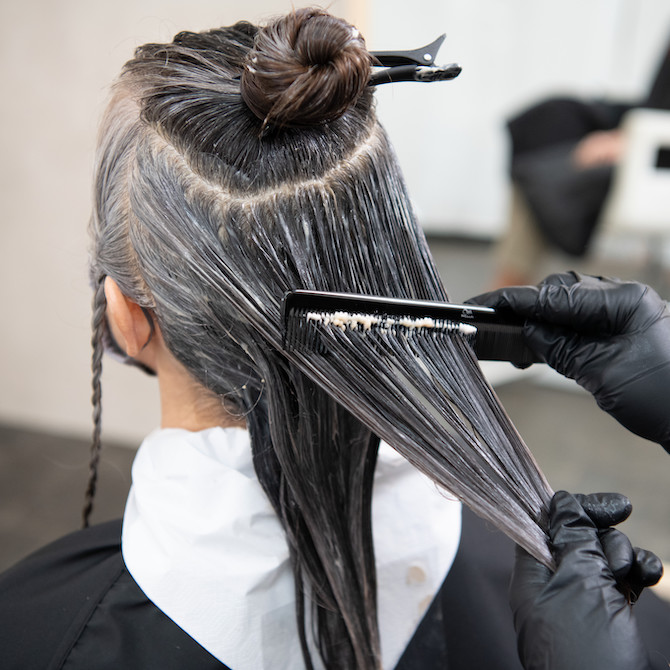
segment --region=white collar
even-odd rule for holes
[[[235,428],[215,428],[195,433],[179,429],[158,430],[147,437],[139,449],[132,470],[133,482],[124,517],[122,542],[123,556],[128,570],[150,600],[214,656],[233,670],[292,670],[303,666],[295,619],[293,579],[283,530],[254,473],[247,431]],[[460,540],[461,504],[444,496],[435,486],[388,446],[382,444],[376,470],[373,497],[373,532],[376,554],[379,612],[383,668],[394,668],[452,563]]]

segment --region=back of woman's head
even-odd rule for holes
[[[427,299],[446,299],[422,234],[413,217],[392,150],[375,116],[369,82],[371,58],[355,28],[316,9],[297,11],[262,29],[246,23],[198,34],[180,32],[171,44],[150,44],[139,48],[117,81],[101,130],[96,172],[91,275],[95,288],[94,378],[99,392],[100,355],[107,338],[103,278],[112,276],[126,295],[152,313],[170,350],[203,387],[217,396],[228,411],[247,418],[256,472],[285,529],[297,587],[298,630],[308,666],[311,640],[328,668],[376,668],[379,664],[374,558],[371,535],[370,500],[378,438],[372,433],[394,435],[383,403],[405,403],[396,392],[377,398],[372,388],[360,402],[353,390],[366,384],[353,364],[342,373],[347,384],[315,383],[308,363],[282,350],[281,300],[287,290],[300,288],[354,292]],[[397,448],[427,473],[442,468],[436,479],[467,500],[469,488],[463,486],[443,454],[465,442],[469,454],[476,439],[494,441],[486,408],[496,402],[483,391],[481,405],[462,403],[434,429],[443,431],[440,448],[419,450],[413,442],[426,443],[426,426],[434,428],[418,401],[416,428],[399,430]],[[448,349],[452,366],[471,359],[466,343],[456,343]],[[306,632],[303,597],[308,594],[315,626],[314,641]],[[535,497],[518,514],[530,526],[541,502]],[[416,365],[416,353],[408,353],[401,367]],[[490,482],[481,480],[482,496],[488,501]],[[464,378],[478,374],[470,361]],[[501,514],[495,499],[489,518]],[[442,427],[450,422],[457,439]],[[434,393],[444,394],[448,379]]]
[[[280,301],[287,290],[301,288],[379,292],[436,297],[437,282],[423,290],[413,282],[428,257],[416,228],[385,136],[375,119],[369,87],[370,57],[359,34],[349,25],[318,10],[300,10],[263,29],[244,23],[200,34],[180,33],[171,44],[150,44],[139,48],[118,79],[101,129],[96,175],[91,274],[96,290],[96,349],[105,341],[103,277],[112,276],[126,295],[153,313],[169,348],[203,386],[220,397],[228,411],[246,416],[258,475],[286,529],[299,591],[306,583],[316,605],[317,643],[329,667],[376,667],[378,656],[374,567],[370,533],[369,500],[377,443],[368,430],[281,355]],[[385,249],[392,242],[407,247],[405,267],[390,263]],[[299,605],[299,631],[307,647]]]

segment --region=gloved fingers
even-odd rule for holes
[[[570,272],[552,274],[541,281],[538,285],[510,286],[483,293],[466,300],[466,304],[473,304],[495,308],[506,308],[510,309],[520,316],[530,316],[534,311],[541,285],[570,286],[582,280],[582,276],[570,270]]]
[[[630,579],[631,583],[641,588],[656,585],[663,575],[663,564],[659,557],[649,550],[636,547],[633,550],[635,558],[631,572]]]
[[[607,493],[579,494],[573,494],[576,499],[590,518],[598,528],[605,529],[618,524],[626,520],[630,515],[632,511],[632,503],[624,494],[605,492]]]
[[[577,494],[573,495],[599,530],[599,539],[610,568],[618,583],[627,586],[637,597],[644,588],[656,584],[663,575],[663,565],[660,559],[651,551],[637,547],[633,548],[627,536],[619,531],[611,527],[626,520],[632,512],[632,504],[626,496],[616,493],[598,493],[589,495]]]
[[[568,361],[572,359],[570,352],[575,335],[573,331],[551,325],[546,326],[540,321],[526,321],[523,331],[524,339],[533,352],[542,360],[546,362],[561,373],[566,374],[561,363],[557,366],[551,361],[556,360],[560,361],[564,358]],[[538,304],[540,288],[533,286],[524,286],[520,287],[507,287],[471,298],[465,303],[481,305],[504,311],[509,311],[522,318],[535,318]],[[521,368],[529,366],[516,365]],[[560,352],[566,352],[565,357]]]
[[[625,521],[630,515],[632,511],[632,503],[625,495],[617,493],[595,493],[593,494],[574,494],[575,498],[590,519],[599,530],[598,535],[602,549],[617,583],[624,584],[633,567],[635,559],[633,548],[627,536],[619,531],[610,527]]]
[[[551,501],[549,513],[549,532],[557,564],[556,571],[549,576],[547,569],[529,561],[518,551],[511,597],[519,655],[524,668],[536,670],[567,668],[622,670],[648,667],[648,655],[640,636],[636,621],[626,599],[618,590],[598,535],[604,531],[598,529],[575,496],[560,490]],[[617,555],[624,544],[614,535],[606,542]],[[527,583],[528,573],[531,577],[531,585]]]
[[[533,314],[537,302],[538,288],[531,286],[505,288],[479,295],[466,301],[466,304],[474,304],[493,308],[503,312],[507,311],[523,318]],[[545,339],[554,339],[550,334],[548,338],[544,338],[544,331],[536,337],[537,343],[528,340],[527,333],[533,325],[526,322],[523,332],[524,339],[540,360],[546,361],[546,356],[551,352],[551,348],[545,343]],[[514,363],[515,367],[522,369],[529,367],[531,363],[525,364]]]
[[[609,282],[579,280],[573,283],[540,283],[536,308],[534,313],[530,318],[534,320],[567,327],[576,332],[606,334],[617,333],[618,303],[610,304],[607,298],[612,289]]]
[[[506,287],[471,298],[465,302],[501,309],[509,309],[517,315],[534,321],[563,326],[570,326],[573,330],[582,328],[582,321],[589,318],[589,313],[580,306],[585,297],[572,289],[580,287],[579,281],[570,283],[569,279],[561,280],[561,275],[552,275],[536,286]]]
[[[557,491],[551,501],[549,512],[549,523],[548,532],[553,553],[558,567],[556,572],[573,570],[580,572],[597,573],[608,569],[607,561],[598,536],[598,529],[575,497],[565,491]]]
[[[537,285],[509,286],[480,294],[466,300],[466,304],[473,304],[496,308],[511,309],[516,315],[530,317],[536,315],[540,291],[543,286],[568,287],[581,281],[582,277],[574,272],[550,274]]]
[[[506,287],[478,295],[465,301],[468,304],[472,304],[499,309],[505,309],[510,310],[519,316],[524,317],[530,316],[534,311],[539,291],[538,286],[520,286],[518,287]]]
[[[550,274],[541,281],[538,285],[545,285],[564,286],[569,287],[579,282],[583,282],[590,277],[587,275],[583,275],[574,271],[568,271],[566,272]]]
[[[615,529],[611,528],[599,531],[600,541],[608,563],[616,582],[618,589],[630,603],[635,603],[644,589],[658,582],[663,572],[662,563],[654,553],[638,548],[633,548],[627,536]]]
[[[618,584],[625,587],[631,587],[629,576],[631,575],[635,562],[635,556],[633,548],[627,536],[616,529],[609,528],[598,532],[599,539],[610,569]]]
[[[630,514],[631,506],[627,498],[619,494],[607,494],[573,495],[559,490],[551,501],[549,513],[549,532],[553,553],[558,566],[553,580],[556,585],[564,584],[575,579],[600,578],[608,574],[612,575],[620,592],[631,602],[635,602],[645,587],[655,584],[662,577],[663,567],[659,558],[650,551],[632,547],[626,535],[615,529],[604,527],[608,523],[620,523]]]
[[[623,364],[616,368],[613,361],[626,349],[627,340],[623,336],[612,338],[608,342],[606,337],[583,335],[567,327],[546,325],[535,322],[529,322],[524,326],[523,333],[526,344],[537,356],[555,370],[569,379],[573,379],[583,388],[594,395],[600,407],[605,411],[610,411],[612,404],[603,390],[607,388],[608,381],[615,369],[623,369]]]
[[[507,287],[471,298],[468,302],[492,307],[509,309],[518,315],[534,321],[569,327],[571,331],[604,335],[620,333],[624,329],[641,303],[649,306],[644,308],[644,324],[659,317],[660,299],[655,300],[655,294],[643,284],[578,274],[573,272],[550,275],[537,286]]]
[[[626,597],[631,604],[636,602],[644,589],[657,583],[663,575],[663,565],[659,558],[654,554],[647,550],[636,547],[632,549],[633,553],[633,561],[629,572],[624,579],[617,580],[617,585],[619,589]]]
[[[525,342],[531,350],[551,367],[563,375],[572,379],[582,374],[582,368],[589,359],[582,352],[590,355],[593,347],[602,347],[600,340],[593,342],[591,338],[587,338],[575,332],[571,328],[554,325],[548,325],[538,322],[527,322],[523,330]]]

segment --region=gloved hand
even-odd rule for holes
[[[670,452],[670,312],[667,305],[651,288],[639,283],[585,276],[574,273],[550,275],[537,286],[509,287],[475,297],[468,302],[511,311],[527,319],[524,332],[528,345],[552,367],[593,394],[599,406],[631,431],[644,438],[657,442]]]
[[[656,556],[649,552],[633,549],[625,535],[609,527],[625,519],[632,509],[627,498],[618,494],[598,494],[587,496],[574,496],[564,491],[558,491],[552,500],[549,515],[549,533],[552,550],[557,566],[553,573],[519,547],[510,592],[520,659],[525,670],[647,670],[651,667],[647,652],[641,640],[632,608],[622,591],[640,592],[644,586],[656,583],[662,574],[662,564]]]

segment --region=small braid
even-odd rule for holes
[[[102,366],[102,358],[104,350],[104,341],[106,306],[106,300],[104,290],[104,277],[99,280],[94,294],[93,305],[92,332],[92,383],[93,429],[90,455],[88,484],[85,495],[85,502],[82,512],[83,528],[88,527],[97,485],[98,469],[101,452],[101,418],[102,408],[101,404],[102,390],[101,384]]]

